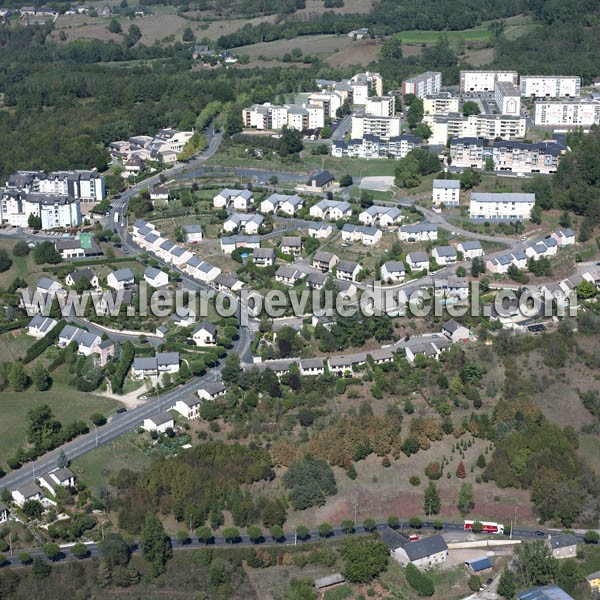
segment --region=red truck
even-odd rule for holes
[[[493,522],[489,522],[482,521],[478,522],[482,525],[482,533],[504,534],[504,525],[499,523]],[[469,520],[464,520],[464,530],[471,531],[473,524],[478,521]]]

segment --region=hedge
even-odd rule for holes
[[[25,320],[13,321],[0,324],[0,334],[17,329],[23,327],[29,323],[29,319],[23,319]]]
[[[71,268],[76,268],[80,266],[101,265],[115,263],[132,262],[136,262],[136,257],[127,257],[109,258],[105,257],[103,258],[73,261],[70,265]],[[65,264],[56,266],[42,268],[43,272],[52,272],[63,270],[65,269]]]
[[[60,333],[66,324],[66,323],[63,319],[57,323],[55,327],[53,328],[40,339],[35,342],[28,348],[23,359],[23,363],[27,364],[39,356],[58,339]]]
[[[434,593],[434,585],[432,580],[424,573],[411,563],[409,563],[404,571],[408,582],[417,592],[419,596],[432,596]]]

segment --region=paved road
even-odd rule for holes
[[[274,540],[267,530],[263,532],[264,537],[257,543],[253,542],[247,535],[242,533],[235,542],[228,542],[221,536],[214,536],[208,544],[194,536],[186,543],[182,544],[178,540],[172,539],[173,550],[194,549],[209,547],[247,546],[262,545],[275,545],[288,546],[317,541],[320,537],[317,529],[310,529],[308,537],[299,540],[293,532],[288,532],[279,540]],[[545,530],[538,530],[518,528],[513,531],[513,538],[526,541],[534,539],[541,539],[557,531]],[[452,533],[464,532],[463,522],[442,522],[443,529],[437,531],[444,534],[448,538]],[[91,557],[97,557],[101,555],[101,550],[98,544],[90,542],[87,546]],[[346,533],[339,527],[334,527],[328,539],[341,538],[351,534]],[[71,544],[61,546],[63,557],[59,560],[66,560],[73,557],[70,551]],[[408,521],[401,521],[398,531],[402,532],[406,530],[414,531]],[[422,531],[434,531],[433,521],[424,521],[421,528]],[[17,556],[7,556],[7,562],[12,566],[17,566],[21,564]],[[362,525],[357,525],[354,530],[354,535],[363,535],[368,533]],[[376,532],[382,532],[388,528],[388,524],[383,522],[376,525]],[[31,552],[31,556],[39,556],[45,559],[45,554],[39,551]],[[135,542],[133,546],[134,552],[139,552],[139,543]],[[580,534],[576,536],[579,543],[583,543],[583,536]],[[499,536],[493,539],[506,539],[507,536]]]

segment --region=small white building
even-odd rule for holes
[[[252,192],[248,190],[236,190],[224,189],[213,198],[213,206],[216,208],[232,208],[235,210],[246,211],[250,209],[254,201]]]
[[[388,283],[400,283],[405,280],[406,272],[404,263],[401,261],[388,261],[382,265],[381,270],[381,281]]]
[[[37,339],[41,339],[57,325],[57,321],[55,319],[48,317],[44,317],[39,314],[33,317],[28,326],[28,334],[36,338]]]
[[[455,263],[457,259],[457,254],[456,250],[453,246],[447,245],[445,246],[440,246],[433,248],[432,252],[432,256],[436,261],[438,265],[443,266]]]
[[[58,487],[71,488],[75,488],[75,477],[72,471],[66,467],[56,469],[44,475],[39,479],[40,485],[48,490],[52,495],[56,495],[56,490]]]
[[[35,483],[31,482],[32,483],[25,484],[17,489],[11,491],[11,495],[13,500],[17,506],[22,507],[27,501],[36,500],[41,502],[44,497],[44,494],[41,488]]]
[[[65,283],[71,287],[75,287],[83,278],[87,278],[92,288],[97,289],[99,288],[99,280],[97,276],[91,269],[86,268],[76,270],[72,273],[67,274],[65,278]]]
[[[535,204],[535,194],[529,193],[496,193],[474,192],[471,195],[469,213],[470,211],[470,219],[476,221],[522,221],[530,218],[532,210]]]
[[[169,279],[168,273],[150,265],[145,271],[143,276],[146,283],[154,288],[159,288],[168,285]]]
[[[274,265],[275,261],[275,252],[273,248],[258,248],[253,250],[252,256],[252,260],[254,264],[258,267],[266,267]]]
[[[429,270],[429,255],[425,252],[415,252],[407,254],[406,258],[406,262],[413,272],[414,271]]]
[[[333,230],[332,226],[328,223],[317,223],[308,226],[308,236],[313,238],[322,239],[326,239],[332,234]]]
[[[112,271],[107,277],[107,285],[112,288],[116,290],[126,289],[134,284],[134,280],[135,281],[133,272],[128,268]]]
[[[362,268],[358,263],[350,261],[342,260],[337,263],[336,268],[336,278],[345,281],[350,281],[355,282],[358,275],[362,269]]]
[[[442,331],[443,335],[453,343],[465,342],[469,340],[470,334],[469,329],[456,321],[452,319],[446,322],[443,326]]]
[[[438,231],[436,226],[430,223],[425,222],[419,224],[403,226],[399,228],[398,234],[400,241],[411,242],[416,242],[435,241],[438,237]]]
[[[311,359],[304,359],[300,361],[300,374],[303,376],[316,376],[324,374],[325,370],[324,363],[322,358],[315,358]]]
[[[215,345],[217,332],[216,327],[211,323],[207,321],[202,321],[196,325],[192,333],[192,338],[197,346],[208,346]]]
[[[468,241],[460,242],[457,246],[457,250],[463,254],[464,260],[470,261],[474,258],[481,257],[485,254],[481,243],[477,240]]]
[[[575,231],[569,228],[565,228],[554,231],[551,235],[556,241],[561,248],[569,246],[575,244]]]
[[[311,217],[322,219],[328,219],[332,221],[336,221],[340,219],[349,218],[352,214],[352,207],[347,201],[321,200],[309,209],[309,213]]]
[[[383,228],[389,227],[402,221],[404,218],[400,210],[396,207],[388,207],[373,205],[368,208],[359,214],[359,222],[364,225],[371,226],[378,225]]]
[[[303,246],[301,237],[297,236],[282,236],[280,248],[282,253],[291,255],[295,257],[301,256]]]
[[[202,227],[200,224],[184,225],[183,230],[185,242],[190,243],[197,243],[203,241],[203,234]]]
[[[159,434],[164,433],[169,429],[174,429],[174,420],[172,416],[169,412],[161,412],[145,419],[142,426],[143,429],[149,432],[155,432]]]
[[[226,389],[222,382],[208,382],[203,385],[197,392],[198,396],[201,400],[215,400],[219,397],[225,395]]]
[[[433,206],[437,208],[444,207],[458,207],[460,200],[460,180],[435,179],[433,182],[433,193],[432,200]]]
[[[192,395],[183,399],[177,400],[173,408],[186,419],[196,419],[200,417],[199,411],[201,404],[201,400],[196,396]]]

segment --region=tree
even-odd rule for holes
[[[61,550],[59,545],[55,543],[51,542],[44,545],[43,548],[44,552],[50,561],[54,561],[58,559],[61,554]]]
[[[600,541],[600,535],[597,531],[593,530],[589,530],[585,532],[584,537],[584,542],[588,544],[598,544]]]
[[[318,527],[318,532],[320,537],[328,538],[333,532],[333,528],[331,524],[330,524],[326,522],[321,524]]]
[[[107,27],[108,31],[115,34],[119,34],[122,33],[122,28],[120,23],[116,18],[112,18]]]
[[[466,477],[466,469],[463,461],[460,461],[456,469],[456,476],[461,479],[467,478]]]
[[[22,511],[29,520],[36,520],[40,519],[42,515],[44,510],[42,504],[37,500],[27,500],[21,508]]]
[[[42,221],[40,216],[32,214],[30,214],[28,218],[28,226],[36,231],[42,229]]]
[[[241,370],[239,354],[232,352],[227,355],[224,366],[221,373],[222,379],[225,384],[234,385],[238,383]]]
[[[269,532],[272,538],[276,543],[284,538],[284,533],[283,528],[279,525],[273,525],[269,528]]]
[[[29,382],[29,379],[24,369],[23,365],[19,362],[14,362],[10,367],[8,373],[8,381],[13,391],[17,392],[21,392],[25,390]]]
[[[418,123],[422,121],[424,114],[423,101],[416,97],[414,95],[410,102],[406,115],[407,121],[411,129],[414,129]]]
[[[182,41],[188,43],[192,42],[191,43],[195,42],[195,36],[193,31],[190,27],[186,27],[183,32],[182,37]]]
[[[469,577],[468,584],[468,586],[471,591],[475,592],[479,591],[479,590],[481,586],[481,578],[477,575],[474,574]]]
[[[298,539],[303,540],[307,539],[309,536],[309,532],[310,534],[308,527],[307,527],[303,525],[300,525],[296,527],[296,535]]]
[[[400,525],[400,521],[398,517],[394,516],[389,516],[387,520],[387,523],[389,527],[393,529],[397,529]]]
[[[292,579],[290,583],[290,587],[285,594],[284,600],[317,600],[318,595],[314,588],[314,584],[311,578],[303,580]]]
[[[103,558],[103,563],[108,565],[109,570],[116,566],[127,566],[130,555],[130,550],[129,546],[120,533],[111,532],[106,534],[99,544]]]
[[[467,275],[467,271],[465,267],[464,266],[460,266],[456,269],[456,273],[457,277],[466,277]]]
[[[250,540],[255,544],[261,541],[263,537],[263,533],[261,528],[255,525],[253,525],[247,528],[247,533]]]
[[[96,412],[89,416],[91,421],[96,427],[99,427],[105,425],[107,421],[107,419],[102,413]]]
[[[424,503],[423,507],[424,513],[428,515],[435,514],[439,513],[441,509],[441,501],[439,492],[435,484],[431,480],[424,492]]]
[[[164,572],[166,563],[171,555],[171,545],[170,540],[165,531],[162,523],[155,514],[148,513],[142,530],[140,545],[145,558],[151,564],[152,574],[156,577]]]
[[[32,380],[35,386],[38,391],[45,391],[49,389],[53,380],[50,377],[49,373],[42,363],[37,363],[34,368],[32,372]]]
[[[420,529],[422,526],[422,522],[420,518],[418,517],[411,517],[409,520],[409,524],[411,528],[416,529]]]
[[[32,558],[29,552],[25,551],[23,551],[19,553],[17,557],[20,562],[25,565],[27,565],[31,563],[32,562]]]
[[[354,532],[354,523],[351,519],[346,519],[341,522],[341,528],[343,533],[346,534],[350,534]]]
[[[468,167],[461,173],[460,178],[460,182],[462,190],[467,190],[471,189],[475,187],[481,183],[481,174],[470,167]]]
[[[0,249],[0,272],[4,272],[10,269],[12,265],[12,261],[9,256],[6,250],[2,249]]]
[[[133,24],[128,27],[128,32],[124,40],[125,46],[129,48],[133,46],[140,40],[142,36],[140,28],[137,25]]]
[[[476,521],[472,523],[471,531],[474,533],[481,533],[483,530],[483,525],[480,521]]]
[[[78,542],[71,548],[71,552],[76,558],[81,559],[88,557],[89,552],[87,547],[84,543]]]
[[[421,571],[413,564],[409,563],[406,567],[405,572],[406,578],[408,582],[417,592],[419,596],[431,596],[434,594],[435,590],[433,582],[426,574]]]
[[[240,539],[240,535],[239,530],[235,528],[231,527],[223,530],[223,536],[224,538],[227,543],[233,543]]]
[[[467,101],[463,104],[462,111],[463,115],[466,117],[473,115],[479,115],[481,111],[478,104],[474,101]]]
[[[33,250],[34,262],[37,264],[42,264],[46,263],[51,264],[56,264],[60,263],[62,259],[60,253],[56,250],[53,242],[49,241],[45,241],[37,244]]]
[[[359,539],[344,539],[341,545],[341,554],[345,561],[342,573],[347,580],[352,583],[368,583],[378,576],[387,569],[389,553],[389,547],[383,542],[375,540]]]
[[[64,450],[61,449],[57,457],[57,468],[61,469],[65,468],[69,466],[69,461],[64,451]]]
[[[331,468],[326,461],[308,454],[302,458],[292,463],[282,480],[285,486],[291,489],[290,498],[293,507],[297,510],[303,510],[310,507],[323,505],[327,496],[337,494],[337,489],[333,472]]]
[[[477,463],[476,463],[478,468],[485,468],[486,464],[486,460],[484,455],[482,454],[480,454],[477,459]]]
[[[185,529],[179,529],[177,532],[177,538],[179,542],[180,545],[184,545],[188,543],[190,540],[189,534],[187,530]]]
[[[507,568],[505,568],[502,573],[499,581],[498,588],[498,593],[504,598],[510,600],[514,597],[516,590],[516,586],[513,573]]]
[[[594,283],[587,280],[583,280],[577,285],[576,289],[577,297],[581,299],[588,299],[593,297],[596,295],[597,291],[596,285]]]
[[[395,179],[394,181],[396,186],[402,188],[413,188],[418,186],[422,180],[419,171],[419,165],[417,159],[409,154],[399,160],[395,172]]]
[[[529,543],[522,543],[515,548],[515,556],[523,581],[524,585],[545,585],[555,580],[558,572],[558,562],[552,555],[550,549],[543,540],[537,540]]]
[[[472,484],[468,483],[463,483],[461,486],[458,499],[457,506],[463,516],[468,514],[469,512],[475,505],[474,501]]]
[[[349,174],[345,174],[340,178],[339,183],[340,187],[348,187],[352,185],[353,183],[353,179],[351,175]]]
[[[37,555],[32,562],[31,572],[32,576],[36,579],[45,579],[50,575],[51,571],[51,566],[44,559]]]
[[[207,544],[212,540],[214,536],[210,527],[206,526],[202,526],[196,529],[195,533],[199,541],[199,542]]]
[[[363,526],[366,532],[371,532],[375,530],[377,525],[375,520],[372,518],[365,518],[363,522]]]
[[[30,251],[30,248],[27,242],[23,240],[18,241],[13,248],[13,255],[16,257],[23,257],[28,255]]]

